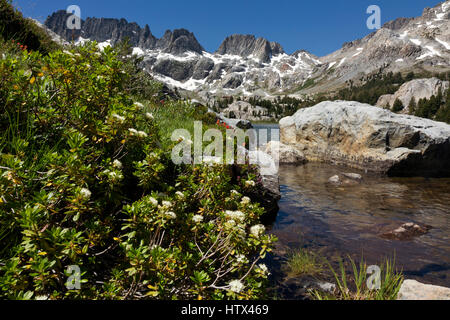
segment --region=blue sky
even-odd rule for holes
[[[382,23],[401,17],[412,17],[420,15],[425,7],[434,7],[440,0],[290,0],[273,0],[269,1],[259,0],[228,0],[224,1],[204,0],[161,0],[157,1],[149,0],[108,1],[104,0],[13,0],[14,4],[26,15],[44,21],[47,16],[58,9],[64,9],[73,4],[80,6],[83,20],[87,17],[124,18],[131,22],[136,22],[142,26],[148,23],[152,32],[159,39],[167,29],[186,28],[192,32],[207,51],[215,51],[226,36],[236,33],[245,34],[253,34],[258,37],[264,37],[271,41],[278,41],[289,54],[302,48],[320,56],[325,55],[340,48],[344,42],[355,40],[370,33],[366,26],[366,21],[369,16],[366,12],[367,6],[375,4],[381,7]]]

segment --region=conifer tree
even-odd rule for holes
[[[399,112],[404,109],[403,103],[397,98],[395,101],[393,106],[392,109],[393,112]]]

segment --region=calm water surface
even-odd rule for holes
[[[320,253],[331,261],[339,256],[345,257],[349,255],[358,260],[363,255],[368,264],[377,264],[385,257],[395,257],[397,266],[404,271],[407,277],[428,283],[450,287],[450,179],[402,178],[391,178],[372,175],[350,169],[323,164],[310,163],[303,166],[285,166],[280,168],[280,178],[282,198],[279,204],[280,211],[271,231],[279,238],[272,262],[277,261],[282,270],[287,251],[294,248],[307,248]],[[410,241],[394,241],[380,238],[380,233],[390,231],[407,222],[431,225],[433,229],[427,234]],[[362,184],[338,187],[326,183],[330,177],[343,172],[358,172],[365,178]],[[274,281],[281,284],[287,276],[281,271],[274,274]]]

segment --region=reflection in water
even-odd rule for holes
[[[282,192],[282,198],[279,204],[280,210],[277,220],[271,230],[279,239],[272,263],[282,260],[289,248],[307,247],[324,255],[331,261],[336,257],[350,255],[358,260],[363,255],[368,264],[377,264],[387,257],[391,257],[395,255],[397,266],[404,271],[406,278],[412,278],[423,282],[450,287],[450,179],[404,178],[390,178],[367,174],[351,169],[322,164],[311,163],[303,166],[288,166],[280,168],[280,180]],[[397,241],[380,239],[379,234],[395,229],[406,222],[431,225],[433,229],[427,234],[410,241]],[[347,172],[360,173],[364,179],[361,184],[337,187],[326,183],[331,176]],[[275,281],[281,282],[284,275],[275,273]]]

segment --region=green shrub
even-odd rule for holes
[[[232,176],[233,168],[226,166],[175,166],[170,159],[171,148],[178,142],[161,141],[169,128],[161,129],[165,124],[192,126],[192,115],[181,120],[178,115],[191,114],[192,108],[184,102],[171,101],[164,103],[151,100],[137,104],[130,96],[136,93],[129,89],[134,78],[127,73],[127,62],[118,58],[118,51],[108,47],[101,53],[94,43],[67,51],[56,51],[44,56],[36,52],[6,50],[0,61],[0,133],[2,137],[0,147],[0,297],[12,299],[194,299],[252,299],[264,297],[267,274],[266,266],[258,263],[271,248],[275,238],[266,234],[258,221],[265,210],[245,196],[255,191],[245,180],[255,180],[254,169],[244,166],[240,168],[241,180]],[[66,286],[70,273],[69,266],[78,266],[81,270],[81,290],[69,290]]]

